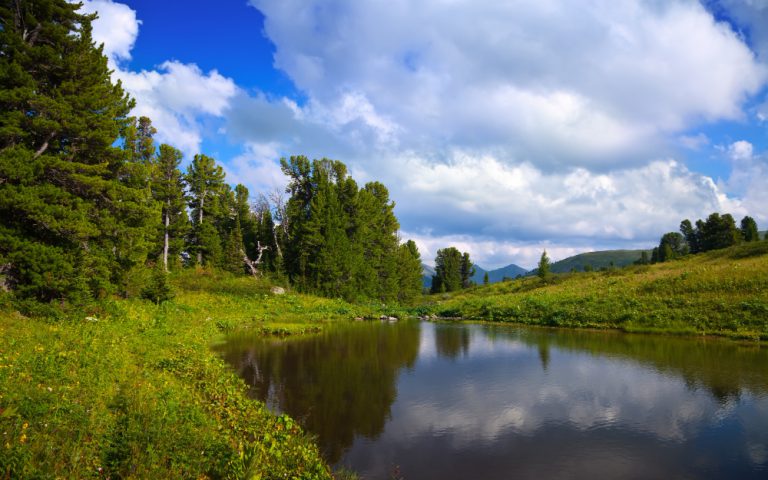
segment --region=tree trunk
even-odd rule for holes
[[[169,240],[169,231],[170,215],[169,211],[170,209],[170,205],[168,205],[168,211],[165,212],[164,227],[164,233],[163,261],[165,270],[167,272],[169,271],[168,264]],[[170,199],[167,203],[170,204]]]
[[[200,207],[198,219],[198,229],[201,224],[202,226],[203,218],[203,210],[206,193],[204,190],[200,199]],[[197,257],[197,261],[198,265],[202,265],[202,251],[198,249]]]

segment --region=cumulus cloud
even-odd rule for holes
[[[207,118],[223,116],[238,89],[233,80],[223,76],[215,70],[206,73],[194,64],[185,64],[175,61],[166,61],[152,70],[132,71],[124,63],[131,58],[131,51],[137,38],[141,22],[136,18],[136,12],[126,5],[108,0],[92,0],[83,2],[83,11],[87,13],[98,13],[98,18],[93,23],[93,34],[95,42],[104,44],[104,51],[114,72],[112,78],[122,81],[125,89],[136,101],[136,107],[132,113],[136,116],[149,116],[158,131],[157,140],[171,144],[183,151],[188,158],[199,152],[204,133],[203,121]]]
[[[166,61],[154,70],[136,72],[128,70],[116,70],[113,75],[122,81],[125,88],[138,102],[132,115],[150,117],[158,130],[157,140],[172,144],[189,156],[199,153],[203,134],[203,118],[208,117],[222,117],[238,90],[233,80],[221,75],[214,70],[204,74],[195,64],[183,64],[176,61]]]
[[[675,160],[658,160],[644,166],[605,173],[595,172],[579,167],[560,172],[546,172],[529,163],[509,165],[490,155],[475,156],[460,152],[454,154],[448,164],[434,163],[415,157],[403,162],[404,167],[390,182],[397,198],[418,198],[419,209],[405,207],[397,211],[410,236],[419,239],[423,258],[430,260],[443,241],[462,246],[484,267],[499,266],[504,257],[526,268],[534,265],[543,248],[547,248],[551,258],[560,259],[579,251],[623,247],[646,248],[656,241],[661,232],[676,230],[680,220],[686,217],[699,218],[728,207],[721,189],[708,177],[694,173]]]
[[[82,12],[87,14],[98,13],[98,20],[92,23],[93,29],[92,35],[96,44],[104,44],[104,53],[110,61],[110,67],[114,69],[120,61],[131,60],[131,51],[137,38],[141,21],[137,20],[135,11],[123,3],[115,3],[110,0],[91,0],[83,2]]]
[[[518,158],[544,163],[588,166],[613,165],[644,159],[650,147],[658,146],[665,134],[679,131],[696,121],[741,117],[741,103],[763,85],[767,72],[739,36],[696,2],[591,1],[586,3],[525,1],[509,3],[467,1],[382,4],[378,2],[250,1],[265,14],[265,31],[276,46],[275,62],[313,99],[326,105],[340,105],[350,90],[361,93],[379,114],[396,120],[401,129],[400,139],[412,146],[424,136],[462,146],[491,144],[508,148]]]
[[[436,249],[453,244],[467,251],[484,267],[492,268],[512,262],[531,268],[545,247],[553,259],[592,249],[650,247],[662,232],[676,229],[681,217],[701,218],[713,211],[745,212],[768,222],[763,184],[768,178],[765,155],[756,154],[749,142],[735,142],[723,150],[733,172],[718,183],[689,169],[675,151],[697,152],[711,147],[710,138],[695,128],[709,122],[746,119],[743,106],[767,85],[768,71],[760,41],[767,28],[747,16],[766,14],[760,2],[749,2],[750,11],[726,0],[722,3],[749,31],[715,20],[710,3],[591,0],[577,4],[563,0],[503,3],[481,0],[402,2],[291,0],[276,2],[249,0],[265,16],[264,31],[275,46],[275,66],[285,72],[303,96],[300,102],[264,92],[245,91],[216,71],[205,72],[193,64],[168,61],[151,70],[133,71],[127,66],[140,24],[130,7],[107,0],[86,1],[88,11],[100,11],[93,36],[104,43],[116,76],[137,100],[136,115],[148,115],[158,129],[158,140],[176,145],[188,156],[197,153],[211,125],[230,142],[243,145],[240,155],[222,159],[231,182],[244,182],[254,193],[282,185],[277,158],[295,154],[344,160],[358,181],[379,180],[389,187],[405,237],[416,238],[425,260],[433,259]],[[768,119],[768,108],[752,105],[751,115]]]

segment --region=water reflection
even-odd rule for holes
[[[396,325],[358,325],[312,339],[272,342],[238,340],[229,344],[227,356],[261,397],[302,420],[308,429],[317,435],[330,460],[354,468],[366,478],[388,478],[395,464],[406,478],[576,478],[599,477],[624,478],[693,477],[722,478],[766,478],[768,471],[768,351],[752,346],[719,341],[602,333],[511,328],[501,325],[402,324]]]
[[[316,336],[283,340],[268,340],[243,337],[230,339],[224,350],[225,358],[238,369],[238,373],[252,386],[253,394],[277,410],[286,412],[300,420],[307,430],[317,435],[325,457],[332,463],[338,460],[345,449],[349,447],[357,435],[374,438],[382,432],[397,394],[396,383],[397,373],[401,368],[413,366],[418,354],[420,324],[414,323],[393,326],[364,323],[352,325]]]

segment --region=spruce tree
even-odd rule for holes
[[[94,16],[77,14],[78,5],[62,0],[19,1],[0,4],[0,197],[0,264],[8,266],[10,282],[18,294],[44,300],[64,299],[79,300],[114,292],[127,268],[145,261],[155,210],[148,191],[126,180],[126,157],[114,144],[128,123],[127,117],[132,105],[119,83],[113,85],[103,50],[93,45],[91,23]]]
[[[423,288],[421,259],[419,251],[414,241],[409,240],[398,247],[398,281],[399,289],[397,297],[398,302],[405,304],[411,303],[414,300],[421,294]]]
[[[435,274],[432,281],[432,293],[436,293],[456,291],[461,289],[463,284],[462,273],[462,264],[463,256],[461,252],[454,247],[449,247],[444,249],[438,249],[435,261]]]
[[[461,280],[462,288],[468,288],[472,286],[472,282],[471,278],[475,273],[475,268],[472,262],[471,262],[469,253],[464,252],[462,256],[460,270],[461,276]]]
[[[751,242],[760,240],[758,229],[756,222],[753,218],[749,216],[745,216],[741,221],[740,226],[741,233],[743,241],[747,242]]]
[[[547,254],[546,250],[544,250],[541,256],[538,265],[538,269],[537,274],[543,281],[548,281],[551,276],[551,269],[550,271],[551,265],[550,260]]]
[[[182,158],[181,152],[170,145],[161,144],[154,162],[152,187],[153,197],[161,205],[162,211],[161,226],[160,224],[161,239],[159,244],[156,248],[160,247],[163,269],[169,271],[169,255],[179,256],[184,246],[184,238],[189,229],[189,222],[186,210],[183,176],[179,168]]]
[[[214,159],[202,154],[197,154],[193,159],[184,178],[189,190],[189,206],[192,212],[192,226],[190,238],[190,249],[196,255],[198,264],[215,265],[221,258],[222,243],[219,230],[216,225],[221,216],[220,197],[225,187],[225,174],[221,166],[217,165]]]

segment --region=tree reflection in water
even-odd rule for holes
[[[419,353],[420,325],[416,322],[401,322],[393,325],[356,324],[337,329],[330,327],[327,333],[300,338],[276,339],[233,338],[223,347],[226,360],[237,368],[239,375],[250,384],[254,396],[300,420],[306,429],[317,436],[324,455],[331,464],[335,463],[352,443],[357,434],[374,439],[382,432],[397,394],[396,386],[399,370],[413,366]]]

